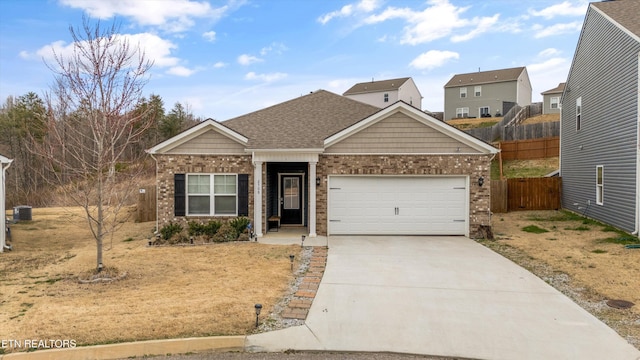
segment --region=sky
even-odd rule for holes
[[[82,25],[83,17],[107,27],[115,21],[120,24],[119,31],[132,44],[137,44],[153,63],[144,92],[146,97],[152,94],[161,95],[167,113],[177,101],[187,106],[194,116],[222,121],[286,101],[320,89],[342,94],[356,83],[412,76],[423,97],[422,108],[429,111],[444,111],[443,85],[456,74],[526,66],[533,88],[533,101],[542,101],[541,92],[554,88],[566,80],[588,5],[584,0],[291,0],[1,0],[0,5],[0,101],[32,91],[43,97],[53,84],[54,75],[49,66],[54,63],[53,53],[65,55],[73,47],[69,27],[77,28]]]

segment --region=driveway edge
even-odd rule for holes
[[[0,360],[54,360],[62,357],[68,360],[80,360],[91,359],[102,360],[172,354],[179,354],[209,351],[236,351],[241,352],[245,351],[246,335],[240,336],[227,336],[179,339],[155,340],[125,343],[101,345],[71,348],[12,353],[0,355]]]

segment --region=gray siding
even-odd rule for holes
[[[637,143],[638,121],[638,55],[640,51],[640,43],[619,29],[590,7],[578,45],[562,101],[561,136],[561,174],[563,178],[563,207],[578,212],[628,231],[635,229]],[[604,165],[604,205],[596,205],[596,165]],[[582,111],[581,130],[576,130],[576,100],[582,97]]]
[[[465,86],[457,87],[445,88],[445,120],[450,120],[456,117],[456,108],[463,107],[469,107],[469,117],[479,117],[479,108],[487,106],[490,107],[490,114],[494,117],[498,109],[502,114],[502,105],[504,101],[511,102],[517,102],[518,90],[518,86],[516,81],[509,82],[482,84],[478,84],[482,87],[481,96],[478,97],[474,96],[474,85],[467,85],[467,98],[460,98],[460,88]],[[529,88],[529,94],[532,92]],[[529,104],[531,98],[529,95]]]
[[[244,154],[244,146],[237,142],[213,130],[210,130],[198,136],[167,151],[166,154]]]
[[[422,154],[431,153],[478,153],[478,151],[401,113],[396,113],[327,148],[324,153],[361,154],[401,154],[418,153]]]
[[[529,79],[527,70],[525,68],[518,78],[517,85],[517,100],[518,105],[522,106],[526,106],[531,104],[532,96],[532,87]]]
[[[562,94],[563,93],[554,93],[552,94],[547,94],[543,95],[543,114],[556,114],[560,113],[560,109],[558,108],[552,109],[551,106],[551,98],[556,97],[561,98]]]

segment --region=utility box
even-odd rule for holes
[[[23,205],[21,206],[17,206],[13,208],[13,218],[14,222],[22,220],[23,221],[31,221],[32,219],[32,207]]]

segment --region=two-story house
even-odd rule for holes
[[[561,97],[565,87],[565,83],[563,82],[556,87],[543,92],[541,94],[543,97],[543,114],[560,114],[560,103]]]
[[[640,98],[640,2],[636,0],[593,2],[588,8],[567,80],[561,102],[561,129],[560,168],[563,179],[562,199],[563,207],[636,234],[640,227]]]
[[[454,75],[444,86],[445,101],[444,117],[445,121],[457,118],[466,118],[487,117],[504,114],[515,105],[525,106],[531,104],[532,94],[532,89],[526,67],[515,68],[486,71]]]
[[[351,99],[381,108],[384,108],[400,100],[417,108],[422,109],[422,96],[413,79],[409,77],[395,79],[357,83],[350,88],[342,95]]]

